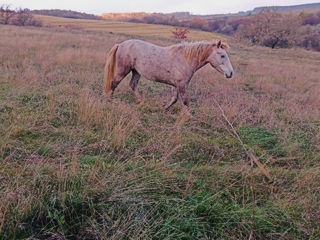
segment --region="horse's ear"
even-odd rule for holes
[[[220,48],[221,46],[221,40],[219,40],[219,42],[217,44],[217,48]]]

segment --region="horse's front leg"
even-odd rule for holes
[[[173,105],[177,102],[178,98],[178,89],[176,87],[172,87],[172,96],[170,102],[168,103],[163,106],[165,110],[167,110]]]
[[[178,93],[181,99],[184,106],[184,110],[186,111],[187,115],[191,116],[191,114],[189,110],[189,99],[186,92],[186,87],[185,85],[183,86],[178,86]]]

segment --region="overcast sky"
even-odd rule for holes
[[[196,14],[205,14],[228,13],[250,10],[256,7],[262,6],[285,5],[291,5],[320,2],[319,0],[314,1],[310,0],[218,0],[158,0],[84,0],[0,0],[0,5],[5,4],[11,4],[12,7],[19,7],[33,9],[63,9],[79,11],[88,13],[99,14],[107,12],[164,12],[169,13],[167,12],[187,11]]]

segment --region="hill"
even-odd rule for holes
[[[258,44],[275,47],[274,43],[280,47],[292,47],[290,46],[302,47],[318,51],[320,50],[320,46],[319,42],[320,38],[319,28],[320,20],[320,11],[320,4],[308,4],[284,7],[266,7],[256,8],[252,11],[244,12],[233,14],[207,15],[192,15],[186,12],[166,14],[158,13],[147,14],[147,13],[121,13],[104,14],[103,17],[112,20],[140,23],[168,25],[173,26],[177,26],[182,28],[199,29],[203,31],[213,32],[231,36],[235,36],[244,40],[252,44]],[[259,30],[269,25],[273,30],[268,30],[269,34],[268,36],[262,32],[263,40],[256,35]],[[253,30],[258,23],[264,25],[259,27],[255,30]],[[272,21],[272,24],[268,19],[269,17]],[[284,22],[281,24],[277,23]]]
[[[43,24],[47,26],[74,29],[80,29],[84,30],[97,32],[102,33],[106,33],[123,34],[128,36],[145,37],[145,36],[159,38],[169,38],[173,36],[172,32],[176,27],[162,25],[148,24],[139,24],[127,22],[120,22],[104,20],[97,20],[75,19],[62,18],[50,16],[35,15],[36,19],[40,20]],[[198,30],[191,30],[188,35],[188,39],[193,40],[201,40],[220,39],[225,40],[229,37],[219,34],[211,33]]]
[[[266,8],[270,8],[275,9],[281,12],[296,11],[301,11],[310,10],[315,11],[320,10],[320,3],[314,3],[310,4],[293,5],[289,6],[273,6],[259,7],[254,9],[254,10],[246,12],[248,13],[252,13],[254,14],[259,12]]]
[[[83,13],[75,11],[68,10],[64,10],[56,9],[48,10],[42,9],[44,10],[32,10],[31,13],[37,15],[43,15],[60,17],[78,19],[88,19],[101,20],[102,18],[102,17],[91,14]]]
[[[259,13],[264,9],[268,8],[275,9],[281,12],[296,11],[320,11],[320,3],[312,3],[310,4],[293,5],[287,6],[265,6],[254,8],[253,10],[243,11],[235,13],[217,14],[205,14],[207,15],[192,14],[188,12],[183,12],[165,13],[167,14],[161,13],[148,13],[144,12],[136,13],[138,12],[128,13],[102,13],[102,17],[107,19],[111,19],[123,21],[127,21],[131,19],[137,19],[141,20],[145,17],[152,16],[161,15],[169,17],[173,17],[180,21],[187,21],[193,18],[200,18],[208,20],[227,17],[231,17],[242,16]]]

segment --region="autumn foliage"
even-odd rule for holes
[[[266,9],[257,14],[252,17],[252,22],[246,25],[242,25],[237,33],[237,36],[242,39],[248,39],[251,43],[261,45],[267,46],[272,48],[279,47],[288,47],[293,45],[297,42],[298,32],[299,20],[296,16],[289,14],[282,14],[276,11],[272,10]]]
[[[188,29],[184,28],[176,28],[174,29],[176,30],[172,31],[174,38],[179,39],[186,39],[187,37],[187,35],[190,31]]]
[[[170,25],[178,27],[173,32],[175,38],[182,39],[186,38],[183,29],[188,28],[197,29],[210,32],[215,32],[237,37],[237,39],[246,41],[252,44],[265,46],[273,48],[285,48],[293,46],[299,46],[320,51],[320,32],[319,28],[320,22],[320,12],[294,12],[290,13],[286,12],[281,12],[274,8],[262,8],[255,13],[241,14],[237,15],[207,16],[174,13],[170,14],[154,13],[150,14],[146,13],[108,14],[103,15],[104,18],[122,21],[141,23],[156,24]]]

